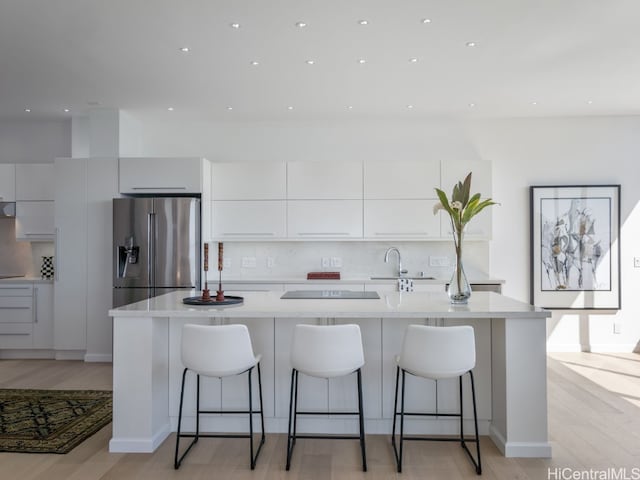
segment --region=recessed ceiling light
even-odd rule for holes
[[[310,59],[305,61],[308,65],[312,65],[316,62],[314,60]]]
[[[70,109],[66,108],[64,110],[65,113],[69,113],[70,111]]]
[[[292,106],[287,106],[288,111],[289,110],[293,110],[295,108]]]
[[[260,65],[259,64],[259,62],[257,61],[251,61],[251,65],[254,66]]]
[[[358,60],[358,63],[361,64],[365,64],[366,62],[366,60],[361,58],[361,59]]]
[[[307,23],[300,21],[299,21],[294,25],[299,28],[303,28],[307,26]]]
[[[190,52],[190,48],[186,46],[179,48],[180,52],[186,53]]]
[[[353,110],[353,106],[350,105],[348,106],[347,107],[348,110]]]
[[[174,111],[174,107],[168,107],[167,110],[170,111]]]
[[[225,108],[229,111],[232,111],[233,109],[233,107],[232,106],[228,106]]]
[[[27,113],[30,113],[31,111],[31,109],[30,108],[26,108],[23,110]]]
[[[410,104],[405,107],[408,109],[413,109],[414,107],[414,106]]]
[[[466,42],[466,46],[469,47],[473,47],[477,46],[477,43],[472,41],[468,41],[470,42]]]
[[[473,108],[477,105],[474,103],[470,103],[467,105],[471,108]]]
[[[231,23],[230,26],[235,29],[239,29],[240,28],[240,24],[238,23]]]
[[[365,19],[363,19],[358,21],[359,25],[368,25],[368,21]]]
[[[590,105],[594,103],[593,102],[592,100],[588,100],[587,103],[588,104]]]
[[[424,18],[420,21],[424,24],[428,24],[431,23],[431,19],[427,18]]]
[[[533,106],[537,105],[537,102],[535,101],[533,101],[532,100],[531,105],[535,105]]]
[[[418,62],[418,58],[417,58],[413,57],[415,58],[410,58],[409,61],[411,63],[416,63]]]

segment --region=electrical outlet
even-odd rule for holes
[[[228,269],[232,267],[232,262],[231,258],[227,258],[229,257],[225,258],[224,257],[223,264],[223,268]]]
[[[329,268],[330,266],[330,258],[328,257],[322,257],[321,260],[321,264],[322,268]]]
[[[429,256],[429,266],[432,267],[446,267],[450,265],[449,258],[445,256]]]
[[[634,268],[640,268],[640,257],[634,257]]]
[[[617,322],[614,322],[613,325],[613,334],[621,334],[622,332],[622,327],[621,323]]]
[[[267,257],[266,264],[267,264],[267,268],[273,268],[275,265],[275,259],[272,257]]]
[[[257,264],[256,257],[242,257],[242,267],[245,268],[256,268]]]
[[[342,258],[340,257],[331,257],[330,265],[331,267],[340,268],[342,267]]]

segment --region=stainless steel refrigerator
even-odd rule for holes
[[[200,289],[200,224],[200,199],[188,197],[137,197],[113,199],[113,238],[114,252],[113,275],[113,306],[117,307],[163,294],[178,289]]]

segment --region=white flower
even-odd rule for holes
[[[438,213],[440,210],[444,210],[444,208],[441,202],[437,202],[433,207],[433,213],[434,215]]]
[[[451,202],[451,205],[450,205],[453,210],[461,210],[462,208],[462,203],[459,201],[455,201]]]

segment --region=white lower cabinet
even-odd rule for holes
[[[54,216],[54,201],[18,201],[16,204],[16,210],[15,231],[17,240],[24,240],[32,242],[37,241],[52,241],[55,239]]]
[[[333,239],[362,238],[362,200],[289,200],[288,205],[288,238],[307,239]]]
[[[246,240],[279,239],[286,237],[286,201],[212,201],[212,237],[221,241],[232,240]]]
[[[53,330],[54,326],[53,313],[53,284],[34,284],[33,288],[34,302],[35,307],[33,333],[33,349],[53,349]]]
[[[411,240],[440,238],[440,218],[432,213],[436,200],[386,200],[364,200],[364,237],[370,239],[391,239],[396,240],[405,238]]]
[[[51,349],[53,345],[53,290],[51,284],[37,283],[22,283],[18,284],[0,284],[0,349]],[[29,354],[23,355],[28,358]]]
[[[0,348],[5,349],[33,348],[33,325],[34,319],[33,286],[30,284],[4,284],[0,286]]]

